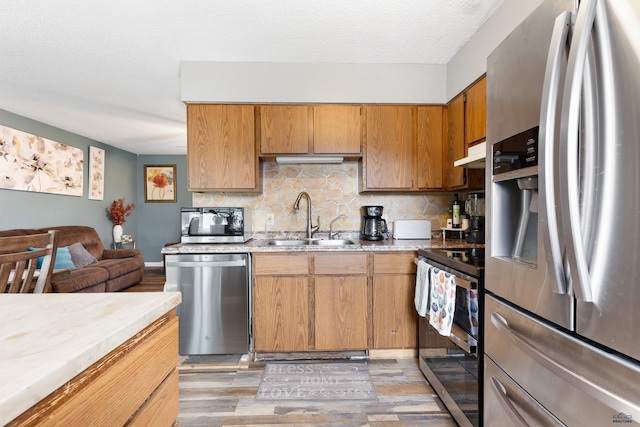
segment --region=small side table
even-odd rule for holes
[[[136,243],[135,241],[132,241],[128,242],[122,242],[114,243],[114,249],[135,249],[136,247]]]

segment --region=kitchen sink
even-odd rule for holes
[[[352,240],[342,240],[336,239],[338,240],[316,240],[312,241],[312,245],[327,246],[337,246],[354,245],[357,243]]]
[[[268,241],[268,245],[273,246],[301,246],[310,244],[310,240],[303,240],[283,239],[274,239]]]
[[[306,246],[310,245],[323,246],[337,246],[356,245],[357,243],[352,240],[332,240],[310,239],[273,239],[269,240],[267,244],[271,246]]]

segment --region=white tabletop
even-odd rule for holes
[[[0,425],[4,425],[28,409],[146,327],[178,305],[181,300],[181,293],[148,292],[126,293],[24,294],[0,294]]]

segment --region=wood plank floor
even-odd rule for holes
[[[212,360],[200,365],[187,364],[184,357],[179,368],[180,390],[180,410],[178,420],[180,427],[229,426],[328,426],[332,425],[347,426],[406,426],[455,427],[456,423],[419,370],[416,358],[382,359],[368,359],[369,368],[379,402],[334,401],[330,402],[256,402],[255,398],[264,369],[265,361],[237,363],[222,358],[220,362]],[[126,290],[130,292],[162,291],[164,276],[162,268],[147,268],[144,281]]]

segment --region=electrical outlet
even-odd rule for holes
[[[274,214],[272,213],[268,213],[266,217],[266,225],[274,225]]]

